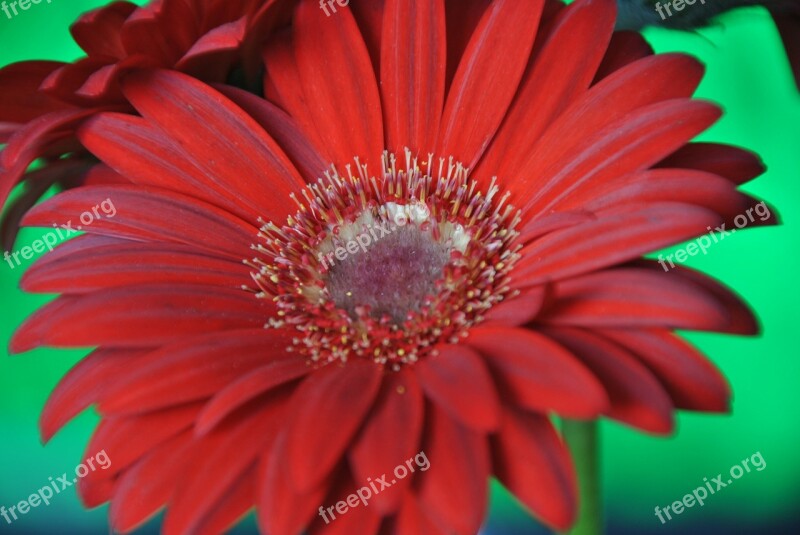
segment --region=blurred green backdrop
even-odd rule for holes
[[[604,481],[609,534],[681,533],[740,533],[781,534],[800,531],[799,487],[800,457],[795,453],[800,433],[800,363],[794,329],[800,293],[796,279],[800,240],[796,228],[800,207],[800,100],[774,25],[765,11],[755,7],[726,15],[716,26],[693,33],[650,30],[645,34],[657,51],[682,51],[695,55],[707,65],[707,73],[697,95],[721,103],[726,115],[701,139],[732,143],[758,152],[768,166],[768,172],[744,187],[747,191],[777,207],[785,224],[781,227],[753,229],[714,245],[706,256],[693,256],[687,264],[720,278],[747,298],[758,314],[763,326],[763,336],[748,338],[692,333],[686,336],[708,354],[728,378],[735,392],[732,416],[679,415],[677,434],[669,439],[651,437],[608,422],[602,424]],[[18,288],[18,280],[28,263],[13,270],[5,263],[0,264],[0,342],[0,505],[12,506],[58,475],[75,467],[97,419],[89,412],[74,421],[45,448],[38,439],[37,417],[50,391],[65,372],[82,356],[81,352],[39,350],[10,358],[4,351],[13,329],[48,298],[23,294]],[[108,2],[100,0],[55,0],[37,5],[11,19],[0,11],[0,66],[24,59],[74,59],[82,55],[68,34],[68,24],[82,12]],[[105,508],[85,512],[73,491],[56,496],[50,506],[36,508],[9,527],[0,516],[0,532],[108,534]],[[747,474],[733,485],[708,498],[704,508],[692,507],[663,526],[655,516],[654,507],[667,505],[751,455],[760,451],[768,468]],[[497,486],[493,488],[492,511],[485,533],[508,535],[546,533]],[[19,243],[28,244],[38,237],[36,230],[25,230]],[[252,520],[238,528],[236,533],[254,533]],[[157,522],[142,529],[140,533],[157,533]]]

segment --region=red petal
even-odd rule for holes
[[[39,92],[38,88],[49,75],[64,64],[59,62],[43,61],[26,61],[5,66],[0,71],[0,86],[3,96],[0,106],[0,121],[12,123],[25,123],[45,114],[62,109],[65,105]]]
[[[693,347],[679,337],[664,329],[635,330],[605,329],[596,332],[609,338],[631,351],[653,371],[669,393],[678,409],[717,412],[725,412],[729,411],[730,389],[724,377],[714,365]]]
[[[23,186],[23,191],[8,203],[0,223],[0,245],[6,250],[11,251],[17,235],[20,229],[20,223],[24,216],[54,184],[84,175],[90,164],[84,160],[78,159],[62,159],[24,175]]]
[[[566,417],[583,418],[595,418],[608,408],[608,399],[601,384],[588,369],[564,348],[538,333],[526,329],[478,327],[471,330],[466,342],[484,355],[498,382],[498,390],[519,405],[539,412],[554,411]]]
[[[614,3],[609,0],[581,0],[573,3],[560,13],[543,47],[530,62],[523,77],[518,91],[499,130],[476,173],[485,175],[484,179],[499,174],[509,180],[517,178],[516,172],[524,162],[547,126],[573,101],[587,90],[595,74],[612,35],[616,12]],[[533,11],[540,9],[538,5],[529,9]]]
[[[610,417],[646,431],[661,434],[667,434],[673,430],[673,407],[671,399],[653,373],[638,360],[634,355],[604,338],[585,330],[569,328],[545,329],[546,334],[563,345],[584,363],[603,383],[609,395],[611,407],[608,413]]]
[[[215,505],[213,509],[204,519],[202,525],[197,528],[196,535],[217,535],[221,533],[226,533],[254,506],[256,494],[256,482],[257,464],[244,471],[245,472],[232,487],[228,489],[222,499]]]
[[[429,421],[424,452],[429,461],[429,469],[420,475],[419,492],[420,503],[429,516],[435,520],[443,531],[460,535],[473,535],[478,532],[485,515],[488,503],[488,487],[490,472],[490,457],[488,445],[484,436],[466,429],[454,421],[445,413],[433,407],[429,412]]]
[[[163,188],[195,197],[223,208],[254,224],[260,215],[261,208],[248,199],[241,197],[236,189],[212,175],[205,173],[192,163],[181,149],[166,134],[147,123],[144,119],[126,114],[114,114],[108,113],[99,115],[86,122],[78,132],[78,136],[84,146],[109,166],[136,184]]]
[[[380,70],[381,45],[383,26],[383,16],[385,12],[385,4],[386,0],[371,0],[367,2],[351,2],[347,5],[352,12],[367,46],[374,71],[378,74]]]
[[[485,316],[484,326],[498,326],[517,327],[532,322],[544,305],[546,300],[550,297],[550,290],[548,285],[542,285],[526,291],[517,296],[506,299],[498,305],[493,306]]]
[[[765,168],[759,157],[754,153],[735,147],[722,144],[695,142],[683,146],[657,164],[658,167],[695,169],[726,177],[738,186],[765,172]]]
[[[125,533],[132,531],[142,524],[168,502],[174,491],[175,486],[181,479],[190,465],[190,454],[192,450],[192,437],[190,432],[186,431],[154,449],[121,476],[114,490],[114,494],[109,513],[111,524],[115,530]]]
[[[176,64],[175,68],[195,78],[208,82],[214,81],[223,82],[229,74],[234,63],[247,30],[247,19],[243,17],[237,21],[222,25],[215,28],[198,39]]]
[[[70,33],[78,45],[90,56],[108,56],[118,58],[122,58],[127,55],[120,39],[120,30],[124,22],[138,6],[126,1],[118,1],[84,14],[70,27]]]
[[[186,6],[187,2],[161,1],[138,8],[126,21],[120,32],[120,37],[127,54],[140,54],[156,59],[163,65],[170,65],[175,63],[181,55],[182,43],[176,37],[183,35],[181,26],[190,27],[194,21],[191,16],[184,16],[183,20],[165,21],[162,13],[167,10],[181,6]],[[189,11],[185,9],[183,15],[189,15]],[[172,22],[169,26],[166,22]]]
[[[244,199],[252,199],[253,204],[261,208],[262,216],[274,219],[286,218],[292,207],[286,200],[304,185],[302,178],[275,141],[266,134],[251,117],[215,90],[188,76],[170,71],[143,71],[126,77],[123,87],[126,97],[148,121],[162,129],[182,150],[195,165]],[[263,180],[264,175],[269,176],[269,180]]]
[[[188,283],[238,289],[251,282],[250,274],[251,269],[239,262],[208,256],[199,252],[193,247],[175,244],[127,242],[92,248],[89,256],[63,255],[51,260],[51,255],[46,255],[25,272],[19,286],[27,292],[42,293],[82,294],[119,286],[158,283],[172,284]]]
[[[260,531],[274,535],[297,535],[309,524],[328,493],[329,481],[314,486],[306,492],[297,492],[295,481],[289,474],[290,468],[286,462],[292,451],[288,447],[285,433],[278,437],[274,446],[268,457],[263,460],[260,468],[261,484],[259,491],[258,515]],[[316,457],[312,461],[306,459],[307,464],[314,464]]]
[[[758,320],[742,298],[723,284],[697,271],[681,266],[677,266],[673,272],[675,275],[701,287],[705,293],[714,297],[727,312],[729,320],[726,325],[717,331],[733,334],[746,335],[754,335],[760,332]],[[646,267],[657,271],[661,270],[661,266],[657,265],[655,261],[643,261],[642,264]]]
[[[375,75],[364,40],[350,10],[340,8],[334,16],[326,17],[316,0],[300,2],[295,15],[293,31],[295,57],[303,89],[312,119],[321,138],[325,141],[327,150],[337,165],[346,165],[358,156],[363,163],[377,164],[384,147],[384,136],[380,96]]]
[[[47,227],[56,224],[65,225],[73,221],[79,222],[81,213],[106,200],[110,200],[117,212],[113,217],[95,219],[85,232],[142,241],[190,244],[198,249],[239,261],[249,254],[251,244],[257,239],[258,229],[225,211],[191,197],[158,188],[124,185],[87,187],[66,191],[33,208],[22,221],[23,225]],[[76,222],[71,228],[77,229]]]
[[[279,386],[297,379],[309,373],[312,369],[301,359],[293,357],[282,360],[277,360],[243,375],[240,379],[233,381],[217,393],[206,405],[197,420],[196,429],[198,435],[203,435],[207,433],[233,412],[247,403]]]
[[[12,337],[9,347],[10,353],[20,353],[40,346],[63,347],[90,347],[100,345],[112,347],[152,347],[208,332],[213,333],[245,328],[260,328],[272,313],[272,303],[267,304],[247,292],[208,286],[185,284],[157,284],[120,287],[86,295],[60,297],[40,309],[28,318]],[[80,322],[70,321],[76,317],[83,318]]]
[[[525,207],[537,214],[544,213],[558,204],[562,197],[589,181],[600,182],[618,175],[645,169],[656,163],[714,123],[720,117],[720,111],[711,104],[685,99],[663,100],[669,91],[682,92],[687,85],[680,83],[666,83],[650,91],[631,91],[632,81],[650,75],[653,67],[637,70],[638,63],[651,63],[650,57],[619,71],[588,92],[551,126],[528,156],[525,164],[513,175],[534,178],[514,187],[517,198],[530,199]],[[701,72],[698,67],[676,81],[688,80],[688,87],[692,87],[700,77]],[[686,65],[677,57],[672,66]],[[655,104],[637,106],[655,100]]]
[[[474,32],[492,0],[446,0],[447,54],[447,74],[446,78],[447,88],[451,85],[457,69]]]
[[[223,388],[247,373],[264,365],[285,357],[287,346],[291,345],[290,335],[279,332],[262,329],[253,329],[218,333],[210,329],[209,334],[189,338],[159,349],[138,362],[136,369],[117,379],[112,387],[108,389],[99,407],[100,413],[139,413],[209,398]]]
[[[328,153],[327,141],[323,141],[317,128],[307,101],[291,42],[291,34],[287,32],[275,35],[264,48],[263,60],[266,72],[263,80],[266,97],[288,112],[290,116],[296,120],[304,133],[319,149],[327,167],[332,160]]]
[[[276,106],[271,103],[252,94],[234,87],[219,85],[217,89],[239,106],[257,121],[264,129],[270,135],[278,142],[303,176],[309,182],[315,182],[329,165],[323,156],[323,152],[317,149],[295,120]]]
[[[178,482],[162,527],[164,535],[176,535],[196,532],[204,523],[204,518],[214,510],[214,506],[225,498],[227,491],[261,456],[265,457],[275,439],[285,414],[285,402],[277,403],[271,400],[248,414],[213,431],[198,442],[191,455],[190,466],[194,467]]]
[[[721,223],[719,216],[703,208],[673,203],[661,203],[642,206],[626,206],[599,214],[596,221],[576,225],[552,233],[528,245],[521,250],[522,258],[515,268],[515,283],[516,287],[540,284],[544,282],[562,279],[632,260],[644,254],[697,236],[707,231],[707,227]]]
[[[334,510],[324,515],[320,512],[306,533],[310,535],[351,535],[356,533],[360,535],[378,535],[382,518],[373,506],[373,502],[369,501],[366,505],[359,501],[355,507],[347,506],[345,513],[339,513]],[[323,503],[334,505],[340,503],[347,504],[348,496],[357,495],[359,484],[353,481],[351,477],[340,478],[335,488],[325,499]],[[364,488],[368,488],[365,483]]]
[[[331,364],[313,373],[298,387],[292,399],[292,405],[295,411],[287,427],[287,465],[295,490],[307,491],[319,484],[323,478],[329,474],[340,460],[371,407],[381,385],[382,373],[381,367],[369,361],[352,361],[343,365]]]
[[[83,119],[99,110],[95,109],[83,110],[67,110],[49,113],[33,120],[15,132],[4,149],[0,154],[0,203],[4,203],[11,191],[21,178],[32,162],[43,154],[56,142],[68,136],[61,130],[71,128]]]
[[[730,320],[729,312],[714,296],[697,285],[662,271],[632,268],[618,268],[585,275],[555,284],[552,305],[540,315],[539,321],[553,325],[621,327],[640,327],[649,326],[716,331],[728,325]]]
[[[488,432],[496,429],[500,421],[500,403],[492,378],[486,365],[478,353],[463,345],[439,345],[434,348],[433,355],[416,364],[415,368],[421,384],[428,397],[452,417],[473,430]]]
[[[654,169],[620,176],[600,183],[594,183],[578,190],[566,199],[559,209],[583,209],[596,211],[624,204],[639,204],[665,202],[677,202],[705,207],[719,214],[728,220],[745,211],[751,204],[750,198],[736,190],[734,185],[720,176],[698,171],[682,169]]]
[[[197,403],[135,417],[117,418],[104,418],[94,433],[86,451],[85,458],[95,457],[99,453],[105,452],[112,462],[106,469],[90,471],[81,481],[89,486],[100,480],[106,480],[121,474],[132,465],[152,450],[190,427],[200,407]]]
[[[389,374],[384,380],[381,390],[371,412],[358,436],[350,449],[349,459],[355,479],[363,484],[370,478],[376,478],[388,473],[387,482],[392,478],[391,472],[400,461],[410,458],[419,452],[424,415],[424,398],[416,377],[412,371],[405,369],[398,372]],[[369,505],[384,514],[389,514],[397,510],[411,480],[403,479],[382,492],[373,496]]]
[[[446,53],[446,34],[444,8],[444,0],[388,0],[384,15],[381,67],[381,88],[385,112],[387,148],[398,152],[407,146],[412,152],[425,154],[433,149],[439,126],[444,102]]]
[[[638,60],[652,55],[654,52],[652,48],[641,34],[635,31],[615,31],[612,36],[603,60],[597,72],[594,84],[616,71]]]
[[[65,375],[51,393],[40,417],[40,431],[43,441],[47,442],[68,422],[92,404],[102,399],[114,380],[131,368],[132,364],[139,361],[141,357],[150,351],[149,349],[109,349],[101,348],[94,351],[82,360]]]
[[[500,125],[516,92],[526,66],[536,33],[543,4],[541,0],[524,3],[517,0],[496,0],[485,12],[466,49],[449,92],[443,114],[438,153],[453,156],[470,168],[474,168]]]
[[[412,493],[408,493],[397,516],[396,523],[396,529],[391,533],[394,535],[414,535],[418,534],[433,535],[445,535],[451,532],[447,529],[440,530],[423,511],[416,496]]]
[[[577,496],[576,479],[569,451],[559,437],[548,418],[537,414],[531,414],[509,409],[504,414],[502,430],[491,439],[495,474],[502,484],[507,488],[544,523],[555,530],[564,531],[573,523],[577,510]]]

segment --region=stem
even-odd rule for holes
[[[575,464],[578,480],[580,497],[578,518],[569,535],[602,535],[604,531],[603,504],[600,473],[599,436],[597,421],[586,422],[569,420],[563,420],[562,429],[563,436],[570,449]]]

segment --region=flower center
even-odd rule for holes
[[[476,183],[468,181],[467,170],[456,162],[439,160],[438,173],[434,173],[431,157],[420,166],[407,150],[405,169],[399,169],[394,155],[384,154],[382,179],[368,176],[367,169],[356,160],[358,175],[340,176],[334,167],[303,193],[307,203],[296,201],[300,210],[281,227],[267,222],[260,231],[265,244],[254,246],[261,255],[250,263],[260,298],[271,298],[277,305],[279,317],[270,319],[268,327],[297,329],[294,349],[319,364],[356,357],[369,358],[398,370],[401,364],[414,362],[438,343],[455,343],[465,335],[470,326],[481,321],[487,310],[507,296],[509,273],[519,254],[514,242],[519,215],[510,206],[504,206],[506,197],[495,199],[498,189],[493,182],[486,195],[476,190]]]
[[[369,307],[370,315],[377,320],[387,316],[396,325],[402,324],[412,313],[419,312],[426,297],[435,294],[435,283],[443,277],[443,270],[450,258],[451,247],[432,238],[430,230],[424,230],[416,226],[399,226],[388,222],[376,223],[371,227],[365,227],[350,240],[337,247],[335,251],[341,253],[342,261],[331,252],[325,262],[332,264],[325,278],[330,297],[338,307],[346,310],[351,318],[358,319],[357,307]]]

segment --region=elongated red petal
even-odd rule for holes
[[[366,46],[352,13],[347,9],[339,9],[335,15],[327,18],[316,0],[301,0],[296,11],[293,29],[294,51],[303,90],[312,119],[321,138],[325,141],[327,150],[337,165],[345,166],[358,156],[363,163],[377,163],[384,147],[384,135],[381,102],[375,75]],[[318,61],[323,56],[326,61]]]
[[[731,393],[727,381],[717,368],[704,356],[692,346],[670,331],[663,329],[631,330],[614,329],[597,330],[600,335],[607,337],[631,351],[656,375],[672,398],[677,408],[709,412],[728,412]]]
[[[424,451],[430,464],[429,469],[420,475],[419,496],[421,505],[428,515],[446,532],[461,535],[474,535],[481,526],[488,504],[488,480],[490,473],[490,456],[487,441],[483,435],[468,430],[453,420],[443,411],[433,408],[428,411],[429,421]]]
[[[192,337],[164,347],[150,354],[124,377],[117,380],[113,388],[109,389],[98,407],[103,414],[120,413],[139,413],[208,398],[247,372],[271,362],[285,357],[286,347],[291,344],[290,335],[263,329],[249,329],[230,332],[216,332],[211,329],[207,335]]]
[[[135,4],[125,1],[117,1],[98,9],[89,12],[81,16],[78,21],[71,25],[70,32],[77,44],[90,56],[109,56],[119,58],[125,57],[126,52],[120,38],[120,30],[124,22],[136,8]]]
[[[484,325],[487,326],[497,326],[516,327],[524,325],[532,321],[538,314],[551,294],[550,287],[546,285],[541,285],[525,291],[518,296],[509,298],[498,305],[493,306],[486,315]]]
[[[425,154],[433,149],[439,127],[445,95],[446,39],[444,0],[388,0],[384,10],[383,45],[381,52],[381,86],[386,124],[386,145],[389,150],[400,151],[406,146],[414,152]]]
[[[149,349],[107,349],[99,348],[82,360],[65,375],[51,393],[40,417],[40,431],[44,442],[48,441],[69,421],[92,404],[102,399],[114,380],[127,370],[144,355],[149,352]]]
[[[267,304],[247,292],[203,285],[179,284],[145,285],[120,287],[86,295],[60,297],[39,310],[27,319],[11,339],[9,352],[18,353],[42,346],[61,347],[90,347],[100,345],[112,347],[151,347],[175,341],[186,336],[248,328],[261,328],[273,310],[271,303]],[[83,318],[81,322],[69,321],[76,317]]]
[[[20,282],[21,288],[29,292],[71,294],[84,294],[103,289],[129,285],[158,283],[169,284],[188,283],[238,289],[251,282],[250,274],[251,269],[241,263],[200,253],[193,247],[177,244],[168,244],[129,242],[93,248],[91,252],[92,262],[86,263],[86,257],[74,255],[61,255],[52,261],[47,255],[26,271]]]
[[[323,152],[316,147],[294,118],[273,104],[252,94],[234,87],[220,85],[217,89],[249,114],[263,127],[265,131],[275,139],[303,176],[309,182],[313,182],[320,177],[329,164],[323,156]]]
[[[517,172],[548,125],[574,100],[588,89],[612,35],[616,12],[613,1],[607,0],[581,0],[573,3],[561,13],[542,48],[528,66],[517,94],[504,121],[477,172],[482,179],[497,175],[509,180],[518,180]],[[538,5],[529,9],[538,9]]]
[[[76,231],[82,214],[108,200],[117,212],[113,216],[93,218],[91,225],[81,229],[89,233],[120,237],[138,241],[151,241],[184,244],[238,261],[248,255],[252,243],[257,240],[258,229],[230,213],[188,196],[161,189],[127,185],[85,187],[64,192],[33,208],[23,220],[23,225],[48,227],[54,225],[70,225]]]
[[[625,204],[640,204],[664,202],[675,202],[705,207],[721,215],[726,220],[731,220],[751,206],[750,198],[737,190],[731,182],[719,176],[708,173],[683,169],[653,169],[636,173],[632,173],[576,190],[561,203],[560,209],[583,209],[597,211]]]
[[[673,407],[671,399],[653,373],[632,354],[621,347],[590,331],[572,328],[559,328],[543,331],[549,336],[567,348],[587,366],[603,383],[609,395],[611,406],[608,413],[610,417],[651,433],[665,434],[673,431]]]
[[[473,328],[465,342],[484,355],[497,380],[499,391],[520,406],[540,412],[554,411],[565,416],[579,418],[594,418],[607,409],[608,399],[602,385],[586,367],[564,348],[541,334],[526,329],[489,327]]]
[[[602,62],[597,71],[595,82],[596,83],[616,71],[635,61],[652,55],[654,51],[647,41],[639,32],[633,31],[615,31],[612,36]]]
[[[679,329],[716,330],[725,328],[730,322],[729,312],[720,301],[697,285],[664,272],[649,269],[615,268],[574,278],[554,285],[555,296],[552,306],[542,312],[539,321],[555,325],[606,327],[635,327],[658,326]]]
[[[27,61],[9,65],[0,69],[0,87],[3,93],[3,98],[0,104],[0,122],[15,123],[26,123],[41,115],[64,108],[64,104],[52,99],[44,94],[38,92],[39,86],[52,72],[64,65],[60,62],[44,61]]]
[[[216,503],[211,511],[204,519],[202,523],[197,529],[197,535],[215,535],[226,532],[244,516],[248,510],[252,509],[256,499],[257,463],[245,470],[244,474],[228,489],[222,499]]]
[[[264,216],[279,219],[286,217],[292,208],[286,201],[305,184],[302,178],[275,141],[268,136],[252,118],[215,90],[187,76],[171,71],[142,71],[126,78],[123,88],[126,96],[145,118],[165,131],[199,168],[240,195],[242,199],[249,199],[262,209]],[[266,174],[271,180],[262,180]]]
[[[394,530],[389,532],[393,535],[407,535],[416,534],[443,535],[450,533],[445,529],[439,529],[427,515],[423,511],[415,494],[408,492],[396,519],[396,524]]]
[[[174,491],[174,487],[185,473],[190,464],[192,447],[192,436],[190,430],[184,432],[152,450],[131,468],[123,473],[115,487],[109,514],[113,528],[123,533],[127,533],[137,528],[167,503]]]
[[[378,535],[382,517],[369,500],[366,504],[358,502],[354,508],[348,505],[345,513],[341,514],[334,509],[331,513],[326,513],[324,518],[320,512],[306,533],[310,535],[350,535],[356,533],[360,535]],[[353,481],[352,477],[340,477],[334,489],[325,499],[325,503],[334,504],[343,503],[347,504],[348,497],[359,489],[361,484]],[[366,480],[362,483],[366,486]]]
[[[542,415],[526,413],[508,408],[505,412],[501,430],[491,440],[494,465],[494,472],[500,481],[505,486],[544,523],[559,531],[566,530],[572,523],[577,513],[577,496],[576,479],[569,452],[559,437],[548,418]]]
[[[352,361],[342,366],[330,365],[313,373],[298,388],[292,400],[294,411],[288,424],[287,448],[288,452],[286,462],[295,489],[302,492],[310,490],[322,481],[340,460],[371,407],[380,387],[382,375],[381,367],[369,361]],[[313,457],[314,463],[308,462]]]
[[[196,430],[199,435],[203,435],[207,433],[233,412],[247,403],[277,387],[306,375],[312,370],[303,360],[296,357],[292,357],[287,359],[277,360],[246,374],[242,374],[241,378],[232,382],[218,392],[207,404],[197,419]]]
[[[373,407],[349,452],[349,458],[355,478],[363,485],[371,478],[376,479],[387,473],[387,483],[395,477],[391,473],[397,464],[410,458],[419,452],[424,416],[424,397],[415,374],[409,370],[402,370],[386,377]],[[399,481],[391,487],[372,497],[369,505],[384,514],[392,513],[398,509],[411,481],[407,478]]]
[[[239,191],[217,177],[198,168],[168,135],[141,118],[125,114],[106,113],[93,117],[78,130],[78,137],[87,148],[110,167],[138,185],[162,188],[189,195],[220,207],[254,224],[261,215],[261,208],[250,199],[240,195]]]
[[[195,532],[202,524],[205,517],[213,512],[215,505],[224,499],[229,488],[253,465],[268,452],[280,429],[285,412],[285,398],[281,404],[272,400],[231,422],[226,423],[202,438],[192,452],[190,465],[199,468],[191,471],[176,486],[162,529],[165,535],[177,535]]]
[[[626,206],[600,213],[597,220],[572,226],[552,233],[526,246],[521,252],[523,256],[516,267],[514,284],[519,287],[539,284],[585,273],[634,259],[644,254],[688,239],[704,233],[708,227],[719,224],[722,218],[708,210],[698,207],[673,203],[660,203],[644,206]]]
[[[175,437],[190,427],[200,407],[197,403],[171,409],[128,418],[104,418],[95,431],[87,448],[85,458],[93,458],[103,451],[112,462],[107,468],[91,471],[79,481],[90,487],[98,481],[111,479],[123,472],[158,446]]]
[[[297,535],[307,526],[322,505],[330,487],[330,481],[326,480],[304,492],[297,491],[295,482],[289,473],[290,468],[286,461],[291,452],[287,444],[287,437],[285,433],[277,438],[273,448],[267,457],[263,459],[259,471],[260,478],[258,500],[258,519],[261,530],[272,535]]]
[[[486,365],[479,354],[470,348],[462,345],[441,345],[434,348],[434,354],[416,364],[415,368],[423,388],[430,399],[462,424],[474,430],[487,432],[495,430],[499,426],[500,418],[500,404],[493,380]]]
[[[759,157],[753,153],[737,147],[714,143],[694,142],[683,146],[657,164],[657,167],[697,169],[725,177],[737,185],[745,183],[764,172],[765,168]]]
[[[497,0],[490,5],[472,36],[459,66],[447,97],[442,119],[438,153],[452,155],[468,167],[473,168],[484,152],[501,123],[513,98],[523,74],[535,38],[543,3],[539,0],[529,3],[522,3],[516,0]]]

